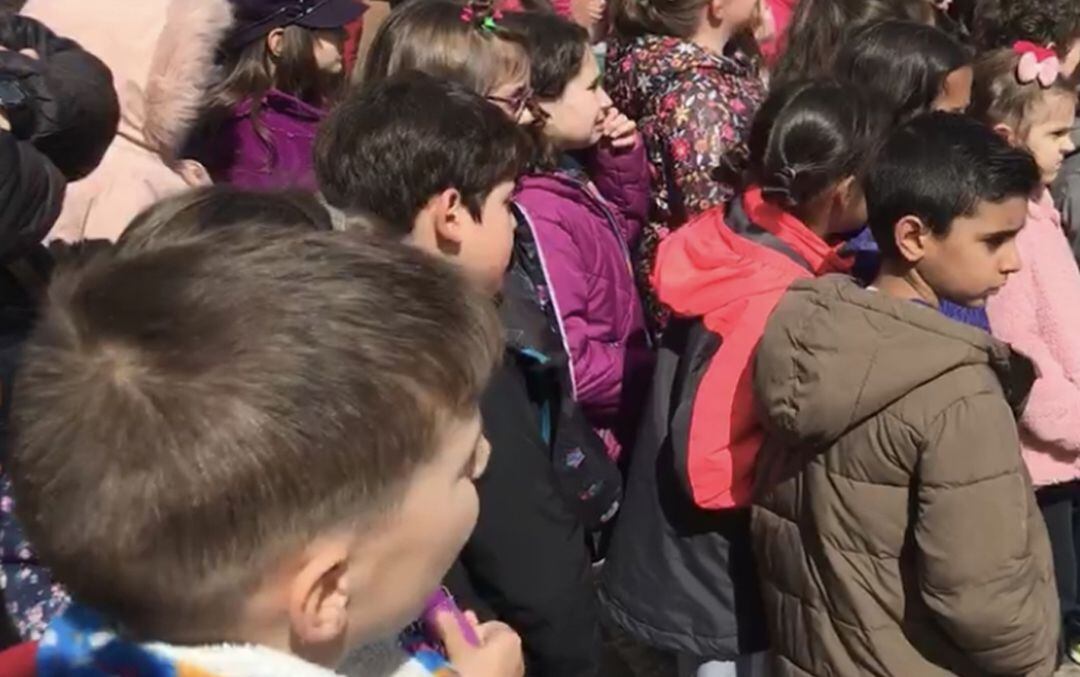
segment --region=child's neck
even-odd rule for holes
[[[718,55],[722,55],[733,34],[728,26],[728,22],[722,22],[715,26],[707,16],[696,32],[690,37],[690,41],[705,49]]]
[[[940,298],[912,267],[901,267],[892,262],[883,261],[881,269],[877,277],[871,285],[882,293],[892,297],[904,300],[922,302],[936,308],[940,306]]]
[[[831,213],[827,205],[816,208],[811,204],[806,208],[798,210],[791,210],[791,215],[798,219],[812,232],[824,241],[828,242],[830,233],[831,217]]]

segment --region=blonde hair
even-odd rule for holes
[[[505,83],[529,78],[530,66],[527,50],[520,36],[500,26],[484,28],[462,18],[463,5],[449,0],[414,0],[395,10],[379,29],[364,67],[361,82],[365,84],[386,79],[404,71],[414,70],[459,82],[479,94],[487,95]]]

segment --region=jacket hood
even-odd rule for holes
[[[706,324],[713,331],[724,333],[730,323],[736,323],[752,297],[773,296],[787,289],[793,280],[833,272],[846,272],[850,266],[836,251],[793,216],[765,202],[759,188],[752,187],[724,211],[719,208],[712,209],[668,236],[659,246],[652,281],[659,300],[680,316],[704,316]],[[757,228],[772,235],[784,246],[806,261],[807,267],[803,267],[787,256],[744,235],[749,228]]]
[[[706,316],[706,324],[710,325],[709,317],[729,311],[739,317],[749,294],[773,294],[787,288],[794,278],[806,277],[810,274],[785,257],[743,237],[728,228],[719,208],[708,212],[673,233],[659,245],[653,276],[653,285],[659,299],[677,315],[689,317]],[[709,326],[713,331],[720,331],[721,327]]]
[[[112,72],[122,111],[119,135],[168,159],[173,158],[199,115],[204,95],[215,74],[214,62],[218,47],[233,22],[229,0],[95,0],[91,2],[73,2],[69,0],[29,0],[21,13],[39,20],[60,35],[75,40],[105,63]]]
[[[854,426],[875,415],[915,389],[959,367],[985,364],[995,371],[1011,404],[1018,410],[1036,376],[1032,363],[982,331],[948,319],[934,308],[862,288],[844,275],[796,282],[771,316],[757,352],[754,377],[756,394],[765,426],[785,446],[817,447],[830,444]]]
[[[750,74],[754,71],[751,61],[741,54],[725,56],[715,54],[690,41],[670,36],[645,35],[634,38],[613,41],[609,49],[612,53],[609,61],[619,74],[615,77],[633,79],[634,98],[626,104],[624,112],[632,119],[639,120],[656,98],[666,93],[674,83],[696,71],[716,71],[722,73]]]

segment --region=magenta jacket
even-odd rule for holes
[[[200,154],[215,183],[227,183],[241,188],[266,189],[297,188],[312,191],[317,190],[312,155],[316,131],[327,112],[274,88],[264,96],[257,120],[259,131],[252,117],[253,101],[249,100],[240,103],[213,138],[200,140]]]
[[[621,449],[630,446],[651,373],[652,357],[641,300],[636,286],[630,254],[649,216],[649,178],[643,144],[639,141],[633,148],[619,153],[598,147],[587,152],[584,166],[571,163],[556,171],[525,176],[520,183],[515,201],[531,225],[549,283],[567,353],[571,356],[573,388],[586,416],[608,444],[609,453],[617,459]]]
[[[1080,304],[1080,275],[1061,224],[1061,217],[1047,191],[1040,198],[1029,202],[1027,223],[1016,238],[1023,268],[1011,277],[1003,289],[989,300],[987,307],[992,333],[1032,359],[1040,371],[1020,421],[1020,433],[1024,458],[1036,487],[1058,484],[1080,478]]]

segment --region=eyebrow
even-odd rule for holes
[[[1017,225],[984,233],[980,235],[980,240],[989,240],[998,237],[1018,234],[1023,228],[1026,223],[1026,220],[1021,222]]]

